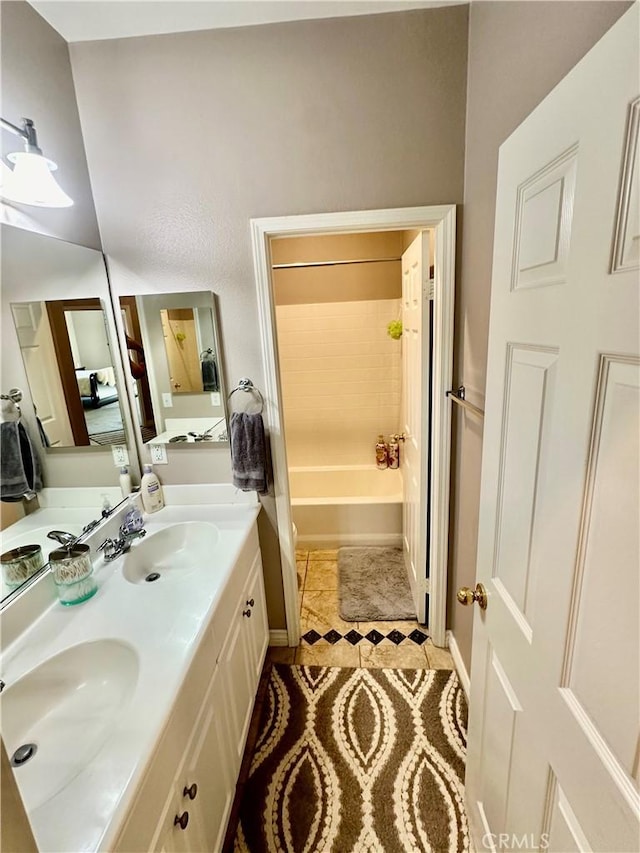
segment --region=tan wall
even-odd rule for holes
[[[57,180],[74,201],[73,207],[61,209],[47,209],[15,204],[0,204],[0,217],[3,221],[25,229],[53,236],[96,249],[101,247],[73,81],[68,44],[25,0],[12,0],[1,4],[0,35],[2,117],[19,126],[23,117],[30,117],[34,122],[43,154],[58,163]],[[22,150],[22,142],[15,136],[2,130],[2,154]]]
[[[630,5],[625,2],[474,2],[470,13],[464,209],[462,228],[462,264],[456,310],[455,379],[467,386],[470,401],[483,405],[485,387],[498,147]],[[468,667],[471,659],[471,626],[473,613],[455,603],[455,592],[460,585],[474,586],[482,442],[482,430],[477,421],[454,408],[454,459],[452,477],[449,622]]]
[[[401,298],[401,263],[403,232],[379,232],[373,233],[275,239],[271,241],[272,265],[285,264],[360,260],[376,260],[371,263],[337,264],[330,263],[320,266],[273,269],[272,274],[275,301],[277,305],[332,302]]]
[[[347,302],[278,306],[276,311],[288,466],[370,465],[375,463],[375,445],[378,432],[386,436],[400,429],[401,341],[391,340],[386,331],[387,324],[399,316],[400,299],[378,299]]]
[[[114,288],[118,294],[203,289],[218,293],[227,387],[246,375],[264,389],[264,381],[248,219],[265,216],[462,202],[467,38],[467,6],[409,12],[75,44],[69,47],[99,224]],[[228,454],[207,451],[171,453],[161,475],[165,484],[229,479]],[[274,501],[263,501],[269,518],[261,533],[271,628],[285,627],[277,543],[264,544],[276,521]]]

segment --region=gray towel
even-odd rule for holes
[[[230,424],[232,468],[233,484],[244,491],[256,490],[260,495],[268,493],[267,474],[266,445],[262,415],[243,413],[232,413]]]
[[[26,498],[34,497],[34,492],[42,490],[42,482],[40,464],[37,454],[23,425],[18,421],[0,423],[0,500],[7,502],[16,502]]]

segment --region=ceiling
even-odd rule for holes
[[[384,0],[29,0],[32,6],[69,42],[109,39],[156,34],[253,25],[287,21],[373,14],[458,4],[469,0],[398,0],[391,2]]]

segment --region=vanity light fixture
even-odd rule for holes
[[[25,150],[8,154],[7,159],[13,164],[13,170],[7,167],[2,170],[2,184],[0,194],[4,199],[23,204],[44,207],[58,208],[71,206],[74,202],[61,188],[52,174],[58,167],[56,163],[43,156],[42,151],[38,145],[35,127],[32,119],[22,118],[22,128],[0,118],[0,126],[23,139]]]

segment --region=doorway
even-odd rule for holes
[[[454,266],[455,258],[455,205],[432,207],[299,216],[252,221],[254,262],[257,284],[262,346],[265,368],[266,412],[274,464],[274,481],[289,645],[297,645],[300,637],[298,586],[293,535],[283,404],[284,400],[276,331],[276,302],[272,269],[273,263],[271,241],[282,237],[357,234],[400,231],[432,232],[434,249],[433,292],[429,292],[428,281],[420,293],[426,301],[432,296],[433,357],[431,366],[429,457],[430,461],[429,506],[424,501],[418,509],[429,521],[430,534],[423,576],[419,579],[424,617],[434,644],[445,646],[445,634],[450,438],[450,405],[445,393],[451,386],[451,368],[453,341]]]

